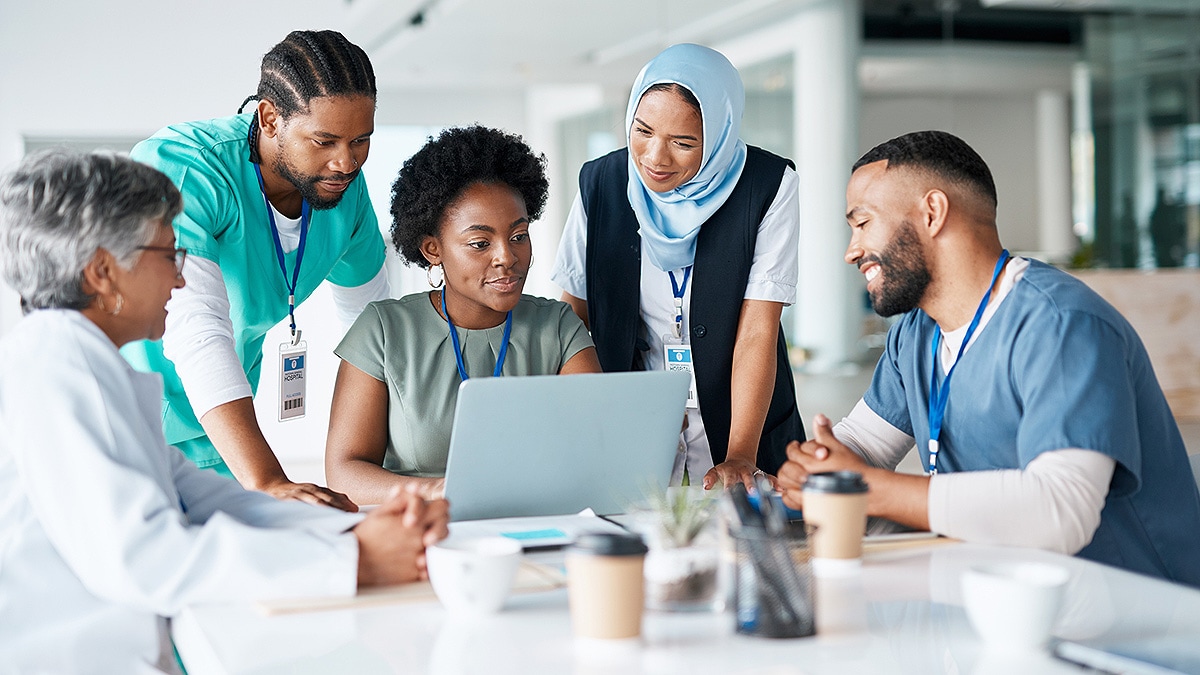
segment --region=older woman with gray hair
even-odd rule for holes
[[[196,468],[179,451],[166,445],[161,431],[161,377],[132,371],[117,351],[129,341],[162,337],[170,292],[185,285],[180,272],[186,252],[177,247],[170,223],[181,208],[180,193],[162,173],[118,155],[51,152],[31,156],[0,182],[0,273],[20,294],[29,314],[0,342],[0,620],[0,647],[5,667],[20,672],[177,672],[164,620],[192,602],[289,596],[352,595],[358,587],[414,580],[424,576],[423,547],[446,535],[447,505],[400,492],[364,518],[325,507],[277,500],[242,488],[235,481]]]

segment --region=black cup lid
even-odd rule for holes
[[[868,491],[868,487],[860,473],[851,471],[835,471],[809,474],[802,490],[816,492],[846,494],[864,493]]]
[[[603,556],[627,556],[644,555],[648,549],[640,536],[635,534],[597,533],[586,533],[578,536],[570,547],[571,552]]]

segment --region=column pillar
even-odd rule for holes
[[[1067,95],[1064,91],[1042,90],[1036,94],[1036,137],[1038,192],[1038,249],[1052,262],[1059,263],[1068,261],[1076,246],[1072,229],[1070,166],[1070,133]]]
[[[858,157],[858,55],[861,42],[861,16],[859,0],[822,0],[802,9],[796,17],[794,64],[795,82],[794,153],[800,184],[801,233],[799,247],[799,275],[798,296],[789,337],[794,345],[805,349],[809,357],[805,368],[812,372],[828,372],[857,357],[863,314],[862,283],[855,270],[842,260],[850,235],[845,219],[845,189],[852,163]]]

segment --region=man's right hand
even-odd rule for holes
[[[291,499],[321,506],[328,506],[351,512],[358,512],[358,506],[342,493],[310,483],[295,483],[285,479],[260,489],[278,499],[284,500]]]
[[[385,502],[370,512],[353,530],[359,544],[358,584],[360,588],[399,584],[427,578],[425,563],[425,548],[448,536],[448,502],[441,500],[426,501],[413,492],[395,489]]]

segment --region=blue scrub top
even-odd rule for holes
[[[1024,468],[1042,452],[1067,448],[1091,449],[1115,459],[1116,469],[1097,532],[1079,556],[1140,572],[1200,586],[1200,500],[1183,441],[1139,336],[1119,313],[1078,279],[1034,259],[957,365],[940,439],[939,472]],[[934,321],[922,311],[914,309],[893,326],[864,402],[884,420],[915,438],[924,463],[928,467],[928,410]]]

